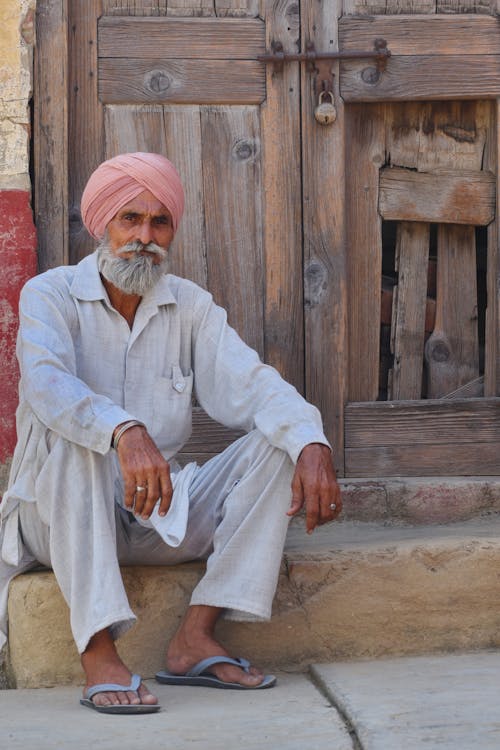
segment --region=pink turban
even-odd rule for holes
[[[92,236],[98,239],[104,237],[106,226],[121,208],[145,190],[150,191],[169,211],[172,217],[174,233],[176,231],[184,210],[184,191],[177,170],[167,158],[158,154],[141,152],[118,155],[104,162],[92,173],[84,190],[81,201],[81,211],[83,223]]]

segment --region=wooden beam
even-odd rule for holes
[[[496,178],[493,172],[469,170],[439,170],[431,172],[418,172],[406,169],[389,167],[382,170],[380,180],[379,210],[384,219],[388,220],[473,225],[487,225],[495,218]]]
[[[430,443],[457,444],[468,444],[476,441],[498,443],[500,439],[500,398],[470,398],[445,400],[433,399],[418,401],[351,403],[346,406],[346,426],[345,439],[347,448],[418,445],[424,446]]]
[[[98,99],[97,86],[98,72],[97,49],[97,20],[102,14],[102,0],[87,0],[84,4],[75,0],[69,0],[68,19],[68,26],[71,30],[69,48],[70,70],[68,91],[69,103],[68,171],[69,181],[69,232],[70,246],[69,257],[71,263],[76,263],[95,248],[95,242],[85,229],[81,220],[80,207],[81,195],[90,175],[105,158],[104,110]]]
[[[166,59],[212,59],[236,60],[255,59],[257,55],[265,52],[265,23],[259,19],[205,18],[136,17],[104,16],[99,20],[99,58],[140,58],[145,60]]]
[[[206,60],[176,59],[178,60],[127,58],[100,58],[99,63],[99,100],[104,103],[140,103],[144,104],[149,102],[197,104],[259,104],[266,98],[265,69],[259,62],[244,60]]]
[[[34,180],[35,198],[34,203],[38,242],[39,271],[67,263],[69,258],[68,247],[68,106],[67,98],[68,70],[67,0],[40,0],[37,5],[36,22],[37,42],[34,53]]]
[[[318,102],[313,78],[303,65],[302,70],[302,140],[304,213],[303,220],[304,254],[306,377],[306,397],[321,410],[326,434],[334,447],[334,461],[339,477],[344,474],[343,453],[343,411],[347,396],[347,300],[345,214],[345,167],[343,155],[345,144],[344,106],[338,91],[338,74],[335,93],[336,121],[330,126],[321,125],[315,120],[314,111]],[[303,36],[303,47],[312,38],[317,49],[332,51],[337,50],[336,27],[342,3],[337,0],[327,3],[302,3],[301,25]]]
[[[500,38],[498,20],[492,16],[476,15],[454,15],[450,14],[416,15],[405,14],[389,16],[354,17],[344,16],[339,23],[339,42],[341,51],[368,50],[373,49],[374,38],[384,38],[393,56],[456,55],[463,57],[500,54]]]
[[[265,332],[265,361],[272,365],[303,394],[304,392],[304,323],[303,300],[301,168],[300,97],[300,74],[298,62],[284,66],[282,74],[275,74],[271,66],[266,66],[266,81],[267,97],[261,109],[262,167],[262,210],[265,268],[265,289],[264,310]],[[299,47],[300,21],[296,0],[284,0],[278,3],[270,2],[263,3],[266,25],[267,43],[270,48],[273,40],[280,39],[287,53],[297,52]]]
[[[346,203],[346,225],[348,277],[349,381],[349,401],[373,401],[378,398],[379,384],[380,319],[382,276],[382,244],[381,217],[378,211],[379,173],[385,157],[385,105],[367,107],[360,105],[346,108],[346,194],[349,198]]]
[[[342,96],[346,102],[404,101],[424,100],[479,99],[496,98],[500,96],[500,55],[435,55],[391,56],[385,72],[380,72],[371,61],[346,61],[341,64],[340,75],[340,88]]]

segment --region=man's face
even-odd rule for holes
[[[168,249],[174,234],[170,212],[148,191],[144,191],[120,209],[107,226],[105,236],[98,246],[98,260],[99,270],[104,278],[126,294],[143,296],[148,290],[152,288],[167,271],[168,265]]]
[[[129,243],[138,242],[147,245],[152,242],[166,250],[171,244],[174,234],[171,214],[161,202],[149,191],[144,191],[119,210],[107,226],[107,235],[110,248],[116,256],[124,258],[130,257],[130,253],[122,252],[121,248]],[[152,260],[159,263],[160,259],[156,257]]]

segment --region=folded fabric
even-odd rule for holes
[[[149,519],[143,519],[136,515],[136,521],[145,528],[154,528],[168,546],[178,547],[185,537],[187,526],[189,507],[189,488],[198,467],[196,462],[191,462],[178,472],[172,472],[171,477],[173,492],[170,508],[165,516],[160,516],[158,511],[160,502],[159,499]]]

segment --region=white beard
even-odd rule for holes
[[[167,251],[154,243],[144,245],[137,241],[125,245],[119,248],[119,253],[130,252],[135,254],[130,258],[117,257],[112,251],[106,235],[100,242],[97,248],[98,256],[98,267],[101,274],[116,287],[127,294],[142,296],[153,287],[168,270],[169,261]],[[153,262],[155,254],[161,257],[161,262],[157,264]],[[151,255],[140,255],[140,251],[147,251]]]

